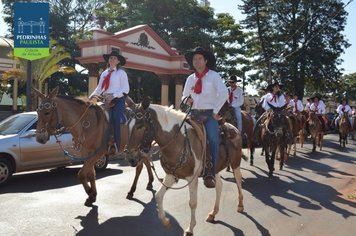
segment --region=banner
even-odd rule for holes
[[[49,3],[37,3],[15,2],[14,5],[14,20],[13,24],[14,28],[14,56],[22,58],[29,60],[34,60],[45,57],[49,56]]]

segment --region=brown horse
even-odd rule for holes
[[[108,116],[103,107],[81,99],[58,95],[58,87],[47,96],[35,89],[34,90],[42,100],[37,110],[38,114],[38,121],[36,134],[36,138],[39,143],[46,143],[51,135],[56,134],[59,124],[70,131],[73,136],[75,144],[80,146],[80,155],[81,159],[85,160],[83,166],[78,173],[78,177],[89,197],[85,201],[85,206],[91,206],[96,200],[97,193],[96,186],[96,175],[94,165],[99,158],[111,151],[112,148],[109,148],[111,140],[111,127]],[[122,123],[121,130],[121,144],[118,151],[123,152],[127,139],[127,126]],[[147,187],[152,186],[153,176],[148,162],[148,169],[152,177]],[[130,191],[133,194],[137,180],[136,179]],[[140,168],[138,165],[136,172],[141,172],[143,163]]]
[[[151,144],[152,139],[159,145],[161,154],[160,156],[161,164],[166,174],[161,186],[156,195],[156,199],[159,217],[165,227],[170,227],[170,223],[163,208],[163,198],[167,190],[180,179],[184,179],[188,181],[190,197],[189,205],[191,209],[191,215],[190,224],[186,231],[186,235],[192,235],[196,222],[195,214],[197,202],[198,176],[201,174],[204,167],[204,163],[206,146],[206,140],[204,129],[200,129],[198,125],[193,121],[186,120],[186,114],[168,107],[154,104],[150,104],[149,100],[144,100],[133,112],[128,122],[129,132],[129,138],[126,153],[126,158],[133,167],[146,155],[143,149]],[[220,151],[215,179],[216,179],[216,195],[215,206],[208,216],[207,221],[212,222],[219,209],[222,182],[218,173],[228,165],[232,166],[238,189],[238,212],[243,211],[242,178],[240,170],[240,164],[242,156],[242,145],[241,138],[237,129],[226,122],[225,126],[229,131],[230,136],[226,141],[228,145],[220,146]]]
[[[273,105],[269,104],[272,110],[271,110],[266,113],[266,119],[262,127],[261,135],[262,145],[265,152],[265,156],[267,165],[269,170],[269,177],[273,177],[274,166],[274,162],[276,155],[277,151],[279,151],[280,161],[280,170],[282,170],[284,164],[285,156],[287,152],[287,146],[291,143],[293,136],[292,138],[291,128],[288,120],[285,114],[284,110],[288,104],[282,107],[274,107]]]
[[[352,127],[351,125],[352,129],[351,127],[352,133],[352,139],[354,139],[354,136],[356,132],[356,116],[354,115],[353,114],[352,121]]]
[[[320,148],[320,152],[322,150],[323,134],[324,136],[321,122],[318,117],[315,113],[314,111],[309,111],[309,116],[307,120],[307,124],[309,127],[309,131],[311,135],[313,142],[313,147],[312,151],[315,152],[316,150],[316,146],[317,144]]]
[[[349,133],[351,128],[350,123],[348,117],[348,112],[343,112],[343,113],[340,119],[339,124],[339,139],[340,147],[345,147],[347,143],[347,137]]]
[[[242,131],[240,131],[243,139],[243,141],[246,136],[247,146],[247,147],[250,151],[250,165],[252,166],[253,164],[255,147],[253,141],[253,137],[254,121],[251,115],[246,111],[242,110],[241,112],[242,120]],[[230,108],[228,107],[228,103],[226,102],[220,112],[223,117],[223,119],[227,122],[237,127],[236,117],[235,116],[234,111]]]

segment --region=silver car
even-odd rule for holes
[[[9,180],[13,173],[35,170],[62,167],[77,164],[81,164],[81,162],[74,162],[64,154],[64,150],[71,152],[74,151],[72,147],[72,135],[69,133],[65,133],[57,137],[63,147],[63,150],[60,146],[54,136],[51,136],[49,141],[45,144],[41,144],[36,141],[37,112],[26,112],[13,115],[0,122],[0,186]],[[96,170],[104,170],[107,166],[109,157],[103,156],[96,164]]]

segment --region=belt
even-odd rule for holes
[[[214,110],[212,109],[192,109],[192,111],[199,112],[209,112]]]

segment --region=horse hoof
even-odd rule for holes
[[[126,199],[132,200],[133,198],[133,193],[131,193],[129,192],[126,197]]]
[[[162,220],[162,223],[166,229],[170,229],[172,226],[168,218],[164,218],[166,219]]]
[[[183,235],[188,236],[193,236],[193,233],[191,232],[185,232],[185,234]]]
[[[244,209],[244,207],[242,206],[238,206],[237,212],[242,213]]]
[[[153,185],[152,184],[148,184],[146,188],[146,190],[148,190],[152,191],[153,189]]]
[[[214,216],[211,214],[210,213],[206,219],[207,222],[212,223],[214,222],[215,216]]]
[[[88,200],[87,198],[84,204],[84,205],[88,207],[92,207],[93,206],[93,202],[88,198]]]

